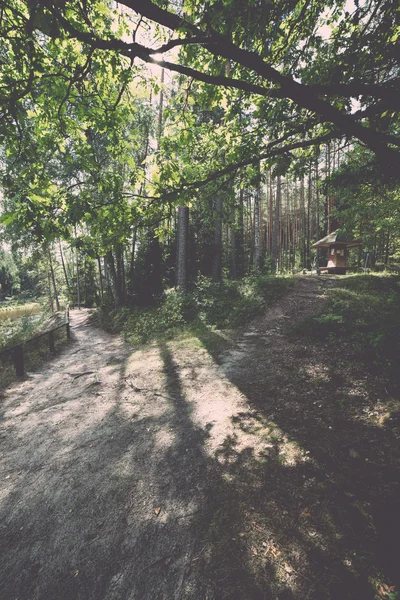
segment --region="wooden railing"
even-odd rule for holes
[[[69,310],[67,309],[65,317],[65,321],[61,324],[55,325],[54,327],[13,346],[0,350],[0,355],[8,353],[12,353],[13,360],[17,377],[23,377],[25,372],[25,367],[24,346],[34,340],[48,336],[48,340],[49,350],[51,354],[55,355],[55,341],[54,332],[66,326],[66,333],[68,341],[71,337],[70,332]]]

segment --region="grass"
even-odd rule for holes
[[[24,342],[24,359],[25,371],[32,370],[37,368],[52,356],[49,349],[49,343],[48,336],[44,336],[40,338],[30,341]],[[16,380],[15,368],[11,351],[0,354],[0,389],[3,389]],[[66,342],[66,334],[65,327],[54,331],[55,351],[57,352]]]
[[[19,318],[2,318],[0,321],[0,350],[12,346],[28,339],[33,336],[43,323],[48,316],[47,312],[42,310],[41,312],[36,313],[23,312]],[[7,314],[12,311],[3,311]]]
[[[4,302],[0,302],[0,350],[14,345],[27,340],[43,328],[51,313],[48,305],[47,298],[39,298],[41,299],[30,301],[15,299],[8,300]],[[61,298],[61,312],[65,311],[66,305]]]
[[[0,303],[0,349],[14,345],[30,337],[33,333],[41,324],[47,316],[47,312],[44,308],[43,302],[31,301],[21,301],[17,299],[12,299]]]
[[[0,354],[0,389],[6,386],[16,379],[12,351],[8,352],[7,349],[21,343],[24,345],[24,354],[25,370],[31,370],[37,367],[50,356],[48,336],[30,341],[33,337],[49,328],[47,322],[49,313],[40,302],[32,302],[21,304],[13,301],[0,308],[0,350],[6,350]],[[65,339],[65,330],[54,331],[56,349],[60,342]]]
[[[137,344],[145,344],[153,340],[170,339],[180,336],[188,336],[195,335],[199,332],[225,330],[237,327],[244,324],[262,312],[269,306],[274,303],[295,284],[292,277],[277,277],[258,275],[253,275],[240,280],[227,280],[218,284],[205,277],[199,278],[194,290],[187,294],[181,294],[174,290],[169,290],[157,306],[145,309],[139,308],[130,309],[126,308],[111,311],[101,310],[98,316],[103,327],[111,332],[122,332],[129,342]]]
[[[4,307],[0,307],[0,321],[10,320],[14,320],[22,317],[27,316],[33,315],[41,313],[43,309],[41,305],[35,302],[31,302],[33,303],[28,303],[21,306],[12,305]]]
[[[381,275],[358,275],[342,278],[336,287],[328,292],[328,299],[320,313],[307,318],[296,326],[295,331],[298,335],[342,346],[350,351],[351,358],[361,362],[378,373],[387,377],[392,383],[399,380],[398,367],[400,355],[400,276]]]

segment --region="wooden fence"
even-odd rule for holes
[[[25,344],[32,342],[34,340],[48,336],[48,342],[50,353],[54,355],[55,353],[55,343],[54,332],[64,327],[66,328],[67,339],[69,340],[71,336],[70,333],[70,329],[69,310],[66,310],[65,321],[61,324],[59,324],[48,330],[38,335],[32,337],[19,344],[0,350],[0,355],[8,353],[12,353],[13,360],[17,377],[23,377],[25,372],[24,349]]]

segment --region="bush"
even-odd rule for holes
[[[182,294],[174,290],[169,290],[159,305],[151,308],[120,309],[108,311],[103,309],[101,319],[102,325],[112,332],[122,331],[128,340],[135,343],[144,343],[156,338],[166,336],[170,338],[196,322],[200,322],[204,325],[220,329],[236,327],[250,320],[279,298],[293,283],[292,278],[264,276],[257,275],[248,277],[241,280],[227,280],[221,283],[217,283],[208,278],[202,276],[198,278],[195,288],[191,293]]]
[[[193,299],[196,304],[200,318],[205,322],[220,328],[227,328],[237,326],[249,320],[263,311],[266,307],[274,302],[295,282],[290,278],[253,275],[239,280],[216,283],[202,276],[198,281],[193,294]]]
[[[136,309],[129,311],[129,315],[123,327],[123,330],[128,340],[132,342],[144,343],[161,335],[166,335],[171,338],[172,331],[182,328],[188,322],[185,316],[186,308],[188,300],[185,296],[173,291],[166,295],[165,299],[160,305],[150,309]]]
[[[361,275],[343,279],[339,288],[330,290],[328,295],[328,299],[321,313],[303,320],[294,330],[298,333],[315,339],[349,343],[356,359],[361,360],[378,370],[383,370],[391,377],[397,377],[398,362],[400,358],[400,282],[398,277],[391,276]]]
[[[42,312],[38,314],[36,311],[31,313],[20,311],[21,315],[17,319],[14,313],[18,313],[17,310],[2,311],[0,322],[0,349],[6,348],[12,346],[32,337],[48,316],[46,312],[42,308]],[[10,313],[11,318],[7,318],[8,313]]]

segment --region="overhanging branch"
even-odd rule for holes
[[[289,154],[294,150],[311,147],[322,144],[341,137],[340,132],[334,131],[310,140],[296,142],[275,148],[276,144],[280,143],[281,139],[270,142],[266,147],[265,151],[254,157],[249,158],[230,165],[212,173],[203,179],[192,182],[188,182],[183,184],[178,188],[169,191],[159,198],[164,198],[173,195],[178,195],[183,192],[190,189],[196,189],[204,186],[245,167],[252,165],[256,165],[261,161]]]
[[[278,85],[285,97],[291,100],[300,107],[311,111],[319,116],[323,122],[333,123],[337,127],[346,135],[357,138],[371,149],[381,161],[383,169],[392,174],[397,171],[400,165],[400,155],[387,146],[387,141],[380,132],[361,125],[352,115],[344,113],[325,100],[320,97],[321,92],[315,90],[311,87],[298,82],[289,77],[283,75],[256,53],[236,46],[228,37],[217,33],[210,28],[209,24],[205,24],[205,28],[212,43],[205,46],[210,53],[218,57],[223,57],[233,61],[247,68],[269,82]],[[157,6],[149,0],[122,0],[122,4],[132,9],[139,14],[174,31],[184,31],[200,37],[206,35],[203,31],[180,16]],[[378,86],[380,95],[382,92],[381,86]],[[369,90],[371,96],[372,86]]]

